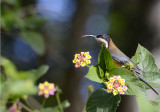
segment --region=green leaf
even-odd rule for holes
[[[124,68],[115,68],[109,71],[110,77],[117,76],[121,76],[122,79],[125,79],[125,85],[126,85],[128,89],[125,93],[125,94],[129,95],[133,95],[144,94],[145,90],[144,89],[143,83],[139,81],[139,80],[136,76],[135,77],[133,73],[128,70]]]
[[[39,54],[41,55],[45,52],[45,48],[44,43],[43,36],[39,33],[31,31],[21,31],[21,36],[23,39],[24,40]]]
[[[2,7],[2,11],[5,10],[4,12],[6,13],[2,13],[2,17],[1,21],[0,19],[2,28],[8,31],[9,30],[14,26],[16,19],[16,15],[15,17],[14,13],[9,10],[5,9],[7,8]],[[4,9],[3,10],[3,8],[4,8]]]
[[[2,68],[3,66],[4,72],[7,76],[8,77],[13,79],[17,79],[18,78],[17,74],[18,74],[17,70],[14,64],[6,58],[2,56],[1,56],[0,60],[1,64]]]
[[[158,98],[154,101],[150,101],[153,106],[154,106],[155,110],[157,110],[157,112],[160,112],[160,98]]]
[[[135,63],[139,63],[138,66],[141,70],[145,72],[146,73],[142,74],[144,79],[150,84],[154,87],[159,88],[160,86],[160,69],[156,66],[154,58],[150,52],[145,48],[139,44],[135,55],[132,58],[132,59]],[[146,88],[148,88],[147,85]]]
[[[16,94],[18,95],[29,94],[27,95],[32,94],[32,95],[35,94],[37,92],[37,88],[38,87],[34,86],[34,82],[31,80],[21,80],[14,82],[10,81],[8,84],[8,88],[11,89],[8,91],[12,94]]]
[[[39,110],[35,110],[32,112],[41,112]]]
[[[45,19],[39,16],[33,15],[35,16],[31,16],[25,19],[26,25],[27,28],[34,29],[32,30],[38,29],[42,27],[42,24],[43,26],[46,21]]]
[[[101,89],[103,88],[99,89],[92,93],[87,102],[86,107],[86,112],[116,112],[117,106],[118,106],[120,102],[120,98],[121,99],[119,95],[113,96],[113,94],[112,93],[108,94],[106,89]]]
[[[92,81],[99,82],[97,83],[102,83],[103,81],[104,80],[100,79],[97,73],[97,67],[91,66],[89,68],[89,72],[88,72],[86,76],[85,74],[85,77]]]
[[[98,66],[99,75],[102,80],[104,78],[104,74],[103,69],[102,70],[100,66]]]
[[[2,6],[2,13],[3,11],[2,16],[2,20],[1,18],[2,25],[1,23],[2,28],[8,31],[14,29],[12,28],[16,28],[23,29],[25,27],[25,23],[23,19],[21,18],[21,14],[20,10],[14,11],[13,10],[15,9],[11,10],[10,10],[4,6],[3,8]],[[14,9],[16,7],[15,5]]]
[[[4,75],[0,72],[0,84],[4,83],[5,81]]]
[[[99,54],[98,59],[98,65],[102,68],[105,73],[106,69],[108,71],[114,68],[116,68],[116,66],[113,62],[113,61],[112,57],[110,53],[106,48],[104,45],[103,45]]]
[[[32,70],[28,71],[20,71],[18,72],[19,76],[19,79],[31,79],[35,81],[38,79],[48,71],[49,67],[48,65],[43,65],[41,66],[37,69]]]
[[[16,0],[5,0],[5,2],[7,2],[8,4],[15,5],[13,4],[18,4],[18,1]]]
[[[49,67],[48,65],[42,65],[41,68],[40,66],[36,72],[35,76],[36,80],[46,73],[48,71]]]
[[[141,95],[137,97],[136,97],[140,108],[140,112],[160,112],[160,104],[159,103],[148,100],[147,96],[145,95]]]
[[[132,58],[132,59],[135,63],[139,63],[138,66],[142,71],[147,72],[160,72],[160,69],[158,69],[155,63],[154,57],[152,55],[148,50],[139,44],[135,54]]]
[[[125,91],[126,96],[127,95],[133,95],[137,96],[139,95],[143,95],[147,92],[146,91],[142,86],[143,86],[143,82],[141,86],[140,87],[140,83],[138,80],[136,84],[136,81],[133,82],[131,81],[132,82],[126,82],[126,85],[128,89],[129,90]],[[137,83],[138,83],[138,84],[137,85]]]
[[[145,73],[145,76],[143,78],[150,84],[154,87],[156,88],[160,88],[160,73],[156,72],[149,72]]]
[[[113,69],[112,69],[109,71],[110,77],[116,76],[120,76],[126,80],[126,81],[130,81],[131,80],[136,79],[136,78],[133,73],[128,70],[124,68],[115,68]]]
[[[34,82],[31,80],[20,80],[12,81],[14,80],[9,80],[3,84],[1,90],[2,88],[2,95],[3,97],[6,93],[10,95],[25,95],[23,94],[31,95],[35,94],[37,92],[37,88],[38,87],[34,86]]]

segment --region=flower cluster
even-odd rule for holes
[[[81,67],[85,67],[83,66],[90,64],[91,62],[90,58],[91,59],[90,53],[89,55],[89,52],[82,52],[79,54],[75,54],[74,58],[73,63],[75,63],[75,67],[77,68],[81,66]]]
[[[44,83],[40,83],[38,87],[39,88],[39,92],[38,95],[44,95],[45,98],[48,98],[50,94],[51,95],[55,95],[54,94],[56,90],[53,83],[48,83],[46,80]]]
[[[106,82],[107,88],[107,92],[109,93],[113,92],[113,95],[117,95],[118,93],[122,95],[124,95],[124,91],[127,91],[128,88],[125,86],[125,79],[123,79],[119,76],[114,76],[110,78],[108,82]]]

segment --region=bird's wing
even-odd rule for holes
[[[120,64],[124,65],[128,62],[126,61],[130,61],[128,57],[119,56],[118,54],[111,52],[112,57],[115,61],[120,63]]]
[[[121,56],[115,53],[113,53],[111,52],[112,57],[114,60],[122,65],[125,65],[128,61],[134,64],[135,64],[129,57],[125,56]],[[136,65],[135,65],[133,69],[134,69],[134,71],[137,75],[138,77],[143,78],[141,75],[145,73]]]

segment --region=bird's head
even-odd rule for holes
[[[101,45],[103,44],[107,47],[105,48],[109,48],[109,44],[111,39],[108,35],[103,34],[101,35],[85,35],[81,37],[90,37],[95,38],[97,42]]]

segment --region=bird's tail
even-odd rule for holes
[[[159,93],[147,82],[143,79],[139,79],[143,82],[149,87],[159,96]]]
[[[140,80],[141,81],[144,83],[150,88],[159,96],[159,93],[146,81],[145,81],[139,72],[135,71],[135,73],[138,77]]]

